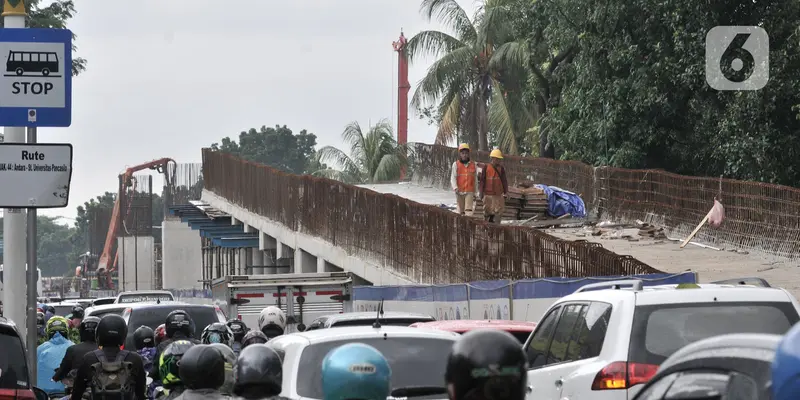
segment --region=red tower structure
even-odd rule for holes
[[[398,53],[398,100],[397,104],[398,108],[397,123],[397,141],[399,145],[403,145],[407,144],[408,134],[408,96],[410,89],[410,84],[408,80],[408,60],[406,50],[406,46],[407,40],[402,31],[398,40],[392,43],[394,51]],[[400,178],[405,179],[405,170],[402,170]]]

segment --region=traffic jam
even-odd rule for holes
[[[28,365],[22,338],[12,320],[0,319],[0,399],[108,398],[262,398],[372,400],[389,398],[518,400],[527,399],[786,399],[799,397],[800,355],[798,351],[800,303],[787,291],[756,277],[705,284],[692,283],[664,284],[654,280],[628,279],[590,283],[554,301],[536,321],[493,319],[438,319],[429,314],[393,310],[381,299],[371,311],[354,311],[353,280],[349,273],[228,276],[214,280],[211,301],[185,302],[166,291],[122,292],[116,297],[88,299],[45,299],[39,304],[37,366]],[[35,369],[36,381],[27,381]]]

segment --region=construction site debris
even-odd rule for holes
[[[505,202],[505,210],[502,216],[502,220],[526,220],[543,219],[547,218],[548,202],[547,196],[543,190],[535,187],[519,187],[530,183],[524,182],[514,187],[510,187]],[[480,198],[475,200],[475,216],[481,218],[483,214],[483,202]]]

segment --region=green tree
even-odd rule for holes
[[[394,181],[399,179],[402,169],[408,166],[408,148],[397,144],[390,121],[384,119],[369,128],[365,134],[358,122],[352,122],[346,126],[342,134],[342,139],[349,148],[349,154],[333,146],[326,146],[318,150],[317,155],[320,164],[325,163],[335,166],[339,169],[326,168],[316,171],[313,175],[339,180],[346,183],[355,184]]]
[[[101,215],[109,215],[113,207],[117,194],[110,192],[105,192],[104,194],[88,201],[82,205],[77,207],[77,212],[74,229],[69,240],[73,244],[73,249],[69,259],[72,262],[77,263],[81,255],[91,251],[99,256],[102,250],[106,232],[102,229],[107,227],[108,221],[100,221],[94,220]],[[105,212],[98,211],[105,208]]]
[[[37,216],[37,238],[38,242],[37,255],[37,266],[42,272],[42,276],[60,276],[69,271],[72,263],[70,259],[70,255],[73,249],[70,239],[73,233],[73,228],[67,225],[58,223],[59,217]],[[3,237],[2,226],[3,218],[0,218],[0,242]]]
[[[245,132],[240,133],[238,142],[230,137],[223,138],[220,143],[211,144],[212,149],[230,153],[248,160],[265,164],[283,171],[296,174],[303,174],[318,170],[321,166],[314,164],[315,157],[316,135],[305,130],[301,130],[298,134],[294,134],[286,125],[282,126],[277,125],[273,128],[264,126],[259,129],[252,128]]]
[[[72,19],[76,12],[73,0],[55,0],[50,2],[46,2],[41,0],[25,0],[25,4],[28,15],[28,26],[32,28],[48,28],[63,29],[67,28],[67,22]],[[85,70],[87,62],[84,58],[73,56],[72,67],[72,75],[76,76]],[[73,55],[77,49],[77,46],[73,45]],[[2,18],[0,18],[0,28],[2,25]],[[73,34],[73,44],[76,36]]]
[[[800,125],[792,106],[800,103],[800,47],[797,22],[800,17],[800,3],[787,1],[745,2],[730,0],[712,2],[639,0],[635,1],[611,0],[601,7],[584,0],[561,0],[541,3],[561,4],[564,15],[552,6],[539,16],[549,21],[547,33],[555,48],[566,48],[577,40],[579,51],[561,75],[562,92],[560,101],[545,118],[563,158],[576,159],[594,164],[634,168],[660,168],[679,173],[765,181],[794,185],[800,178],[800,144],[795,138]],[[716,91],[706,84],[704,39],[709,27],[723,25],[752,25],[764,27],[770,37],[770,82],[759,91]]]
[[[533,125],[533,116],[526,105],[524,96],[525,66],[520,60],[506,55],[508,51],[497,52],[505,43],[514,42],[516,38],[512,25],[514,9],[509,6],[510,0],[487,0],[472,20],[456,0],[423,0],[421,10],[427,19],[437,18],[451,33],[429,30],[417,33],[407,42],[406,49],[410,63],[422,56],[439,58],[429,69],[426,75],[420,82],[412,98],[412,105],[429,117],[433,115],[439,122],[436,143],[449,144],[458,139],[465,140],[483,150],[489,150],[490,133],[501,148],[514,154],[518,153],[521,139]],[[424,108],[435,105],[435,111]]]

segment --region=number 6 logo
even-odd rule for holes
[[[769,38],[767,33],[763,28],[755,26],[718,26],[711,29],[706,36],[706,80],[710,87],[716,90],[725,91],[759,90],[765,86],[769,79]]]

